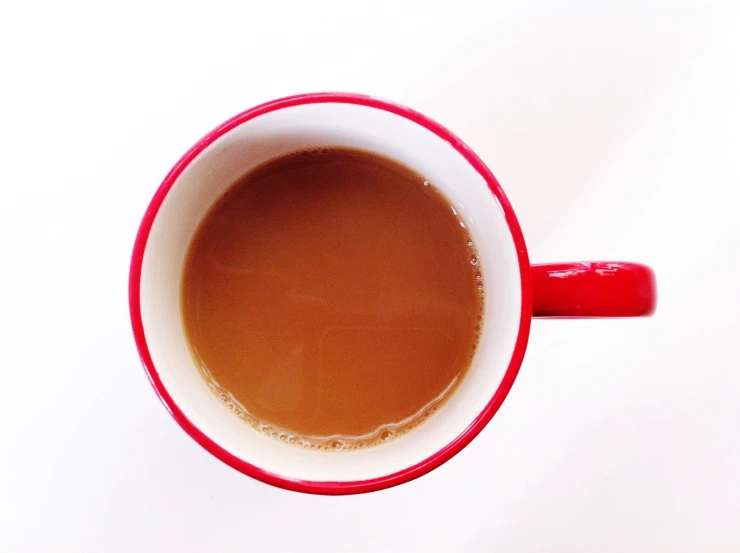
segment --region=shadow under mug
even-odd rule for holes
[[[410,481],[443,464],[467,445],[488,423],[503,402],[516,377],[526,350],[532,317],[631,317],[652,315],[656,304],[656,286],[653,271],[644,265],[620,262],[603,262],[530,265],[525,242],[513,210],[497,180],[477,155],[452,133],[424,115],[394,103],[362,95],[339,93],[315,93],[275,100],[242,112],[207,134],[178,161],[157,190],[140,224],[130,267],[129,296],[133,333],[144,367],[157,394],[180,426],[201,446],[228,465],[263,482],[296,491],[327,494],[347,494],[373,491]],[[236,179],[264,162],[299,149],[323,146],[340,146],[371,151],[396,160],[428,178],[444,193],[468,226],[479,251],[482,270],[488,283],[481,338],[473,363],[456,391],[429,420],[409,433],[377,447],[341,452],[321,452],[290,446],[256,432],[228,410],[209,389],[196,366],[185,337],[180,310],[180,288],[182,269],[191,239],[209,208]]]

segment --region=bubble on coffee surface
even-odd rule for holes
[[[317,155],[321,155],[328,154],[331,148],[328,147],[312,147],[293,152],[292,155],[296,155],[305,158],[312,157]]]

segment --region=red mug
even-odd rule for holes
[[[204,136],[174,166],[156,192],[142,220],[135,243],[130,269],[129,294],[133,333],[144,367],[157,394],[180,426],[205,449],[230,466],[261,481],[295,491],[325,494],[348,494],[374,491],[407,482],[436,468],[459,452],[484,428],[502,404],[517,375],[526,350],[532,317],[635,317],[652,315],[656,305],[656,285],[653,271],[645,265],[620,262],[600,262],[530,265],[526,245],[513,209],[496,178],[476,154],[446,128],[418,112],[384,100],[355,94],[319,93],[289,97],[265,103],[237,115]],[[488,291],[479,347],[474,360],[458,389],[430,419],[408,434],[379,447],[332,453],[300,449],[260,435],[227,410],[203,380],[190,353],[180,315],[181,274],[190,240],[207,210],[237,178],[263,162],[300,149],[328,145],[358,148],[390,157],[426,176],[442,191],[465,220],[478,247],[483,270],[492,285]]]

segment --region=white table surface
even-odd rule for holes
[[[0,552],[406,551],[597,552],[740,552],[740,30],[737,2],[608,0],[389,3],[316,0],[297,2],[125,2],[0,0],[0,438]],[[659,310],[653,319],[604,321],[535,321],[522,371],[508,399],[487,429],[457,457],[422,479],[376,494],[340,498],[307,496],[268,487],[219,463],[182,432],[158,401],[141,369],[128,324],[127,285],[129,255],[140,218],[162,176],[191,144],[222,120],[261,101],[298,92],[335,89],[365,92],[403,102],[441,121],[471,145],[496,173],[519,215],[533,261],[624,259],[651,263],[659,276]]]

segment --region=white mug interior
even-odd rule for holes
[[[210,144],[183,170],[168,193],[154,219],[144,251],[140,279],[140,307],[144,334],[151,359],[165,389],[186,417],[211,440],[232,455],[259,468],[285,478],[318,482],[352,482],[381,478],[411,467],[434,455],[462,434],[484,409],[501,384],[513,354],[519,330],[522,303],[521,276],[515,244],[501,205],[477,170],[446,140],[407,117],[374,107],[349,103],[321,102],[285,107],[259,115],[237,126]],[[180,294],[182,271],[188,249],[197,227],[211,206],[237,178],[268,160],[303,148],[341,146],[368,150],[391,158],[418,172],[445,194],[468,228],[479,251],[485,289],[485,312],[480,342],[474,360],[460,386],[431,418],[408,433],[379,446],[359,450],[330,452],[308,450],[280,442],[256,431],[225,408],[206,384],[191,355],[181,320]]]

